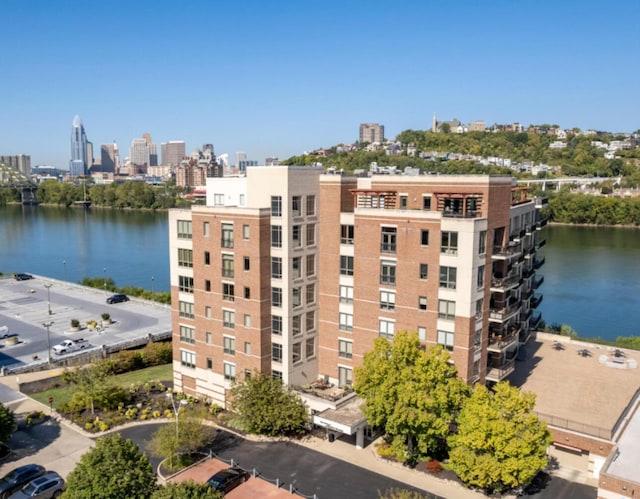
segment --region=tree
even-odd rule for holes
[[[391,488],[382,493],[378,490],[378,498],[381,499],[428,499],[428,496],[416,491],[411,491],[406,489],[396,488]]]
[[[238,423],[248,432],[272,436],[299,434],[305,433],[308,420],[307,409],[299,395],[286,386],[279,380],[256,372],[243,382],[235,384],[232,389],[232,408],[237,414]]]
[[[98,438],[93,448],[82,456],[75,468],[69,475],[67,481],[67,488],[63,495],[64,499],[84,499],[88,497],[96,499],[129,498],[147,499],[155,489],[156,478],[147,457],[139,451],[138,447],[130,440],[126,440],[118,433]]]
[[[155,491],[152,495],[150,499],[222,499],[222,495],[218,492],[213,491],[211,487],[205,483],[197,483],[191,480],[175,483],[169,483]]]
[[[79,394],[86,400],[93,416],[95,403],[99,403],[104,407],[111,407],[110,398],[114,401],[120,402],[123,396],[123,389],[112,391],[113,385],[108,375],[107,364],[98,362],[85,367],[81,367],[71,371],[65,371],[63,374],[63,380],[71,384],[77,385]]]
[[[181,453],[188,456],[196,452],[212,439],[214,429],[202,423],[206,419],[207,409],[203,406],[190,406],[186,408],[180,407],[177,420],[173,423],[161,426],[153,435],[150,445],[152,455],[169,460],[168,468],[174,469],[174,457],[179,456],[175,463],[177,467],[181,467],[185,463],[179,459]]]
[[[438,345],[431,347],[426,353],[421,347],[417,333],[397,332],[391,343],[384,338],[376,339],[373,350],[364,355],[363,366],[355,370],[355,392],[366,401],[363,411],[370,425],[383,428],[392,441],[392,448],[398,458],[413,461],[418,454],[436,456],[446,453],[446,439],[456,415],[468,394],[468,387],[456,374],[456,368],[449,361],[449,353]]]
[[[0,443],[4,444],[9,441],[12,435],[16,428],[16,424],[15,415],[13,411],[5,406],[6,405],[0,403]]]
[[[541,421],[533,411],[535,400],[535,394],[527,392],[520,393],[518,389],[504,382],[496,384],[493,392],[482,385],[476,385],[471,396],[463,406],[458,419],[458,433],[450,438],[450,467],[466,485],[482,488],[489,492],[500,492],[529,483],[539,471],[545,468],[547,464],[546,451],[552,440],[545,423]]]

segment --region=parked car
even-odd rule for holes
[[[20,281],[29,280],[34,278],[32,275],[24,273],[17,273],[15,274],[14,275],[14,279],[18,281]]]
[[[215,491],[227,493],[242,483],[244,483],[249,477],[249,473],[241,468],[239,467],[232,467],[219,471],[207,480],[207,484]]]
[[[107,304],[111,304],[129,301],[129,297],[125,294],[114,294],[106,299]]]
[[[56,498],[60,496],[65,489],[65,480],[56,472],[50,471],[43,475],[34,479],[22,488],[9,497],[12,499],[26,499],[30,498],[47,499]]]
[[[45,474],[46,471],[44,467],[36,464],[28,464],[19,467],[10,472],[1,479],[0,480],[0,499],[6,499],[13,493],[32,480]]]

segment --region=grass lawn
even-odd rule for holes
[[[132,383],[154,380],[165,382],[173,380],[173,369],[172,364],[164,364],[166,365],[155,366],[114,376],[113,379],[116,384],[125,388],[129,387]],[[37,393],[31,395],[32,398],[46,405],[49,405],[48,398],[52,396],[54,400],[53,405],[54,409],[59,409],[60,406],[70,400],[75,390],[75,386],[65,386]]]

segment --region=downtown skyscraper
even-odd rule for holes
[[[71,135],[71,151],[70,172],[70,176],[75,177],[87,175],[88,171],[87,150],[88,143],[84,128],[80,117],[77,114],[73,119]]]

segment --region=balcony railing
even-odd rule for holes
[[[501,278],[492,278],[491,284],[492,292],[495,288],[495,290],[503,292],[516,287],[521,283],[521,278],[517,275],[509,277]]]
[[[541,266],[545,264],[546,258],[547,257],[543,257],[539,258],[535,258],[534,261],[533,265],[536,270],[538,270]]]
[[[542,217],[536,224],[536,229],[539,230],[540,230],[546,226],[548,222],[548,218],[546,217]]]
[[[489,344],[488,349],[489,351],[498,352],[504,351],[514,344],[518,339],[519,329],[513,328],[506,336],[502,335],[496,335],[489,338]]]
[[[543,239],[539,241],[535,244],[536,249],[540,249],[546,245],[546,241],[547,240]]]
[[[475,210],[468,210],[464,212],[461,210],[454,210],[449,208],[445,208],[442,213],[442,217],[463,218],[475,218],[479,216],[479,211]]]
[[[396,243],[381,243],[381,252],[386,253],[395,253],[396,251]]]
[[[505,246],[494,246],[492,258],[496,259],[502,259],[513,258],[519,256],[522,252],[521,245],[517,243],[510,243]]]
[[[532,316],[529,322],[529,326],[532,330],[537,328],[542,319],[542,314],[540,313],[536,313],[536,314]]]
[[[519,303],[500,309],[490,309],[489,321],[493,321],[504,322],[516,315],[520,309],[520,304]]]
[[[543,283],[544,281],[544,275],[543,277],[542,275],[533,280],[533,288],[537,290]]]
[[[536,308],[539,306],[543,299],[543,295],[539,294],[540,295],[534,295],[534,296],[530,302],[531,308]]]
[[[486,378],[489,381],[498,382],[503,380],[513,372],[515,367],[515,360],[510,360],[505,363],[500,367],[496,367],[488,366]]]

